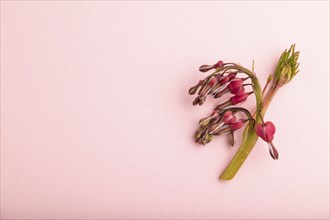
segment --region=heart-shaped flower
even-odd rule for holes
[[[264,124],[257,124],[256,127],[256,134],[260,137],[265,141],[267,142],[271,142],[273,140],[275,132],[275,126],[272,122],[268,121]]]
[[[257,124],[256,127],[256,134],[260,137],[265,141],[267,142],[269,146],[269,150],[270,154],[274,160],[277,160],[279,156],[278,152],[272,142],[275,132],[275,126],[272,122],[268,121],[266,123],[262,124]]]

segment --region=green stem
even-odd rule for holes
[[[231,180],[236,174],[254,147],[258,137],[253,128],[253,132],[249,132],[249,128],[250,124],[245,128],[243,136],[243,141],[240,147],[233,158],[229,164],[223,172],[220,177],[221,180]],[[260,123],[261,119],[258,115],[258,111],[263,118],[271,101],[275,95],[279,88],[279,86],[273,86],[266,95],[263,100],[263,105],[261,111],[258,108],[256,111],[256,124]]]

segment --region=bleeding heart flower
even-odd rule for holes
[[[239,94],[232,97],[227,101],[223,103],[217,105],[215,109],[216,110],[220,110],[226,107],[231,105],[235,105],[243,102],[247,100],[248,96],[254,92],[250,92],[248,93],[242,92],[244,93],[239,93]]]
[[[245,124],[247,120],[242,119],[238,119],[238,120],[231,123],[229,125],[232,131],[238,130],[238,129],[242,128]]]
[[[238,79],[237,77],[237,79],[233,79],[228,85],[227,87],[231,92],[237,89],[242,87],[244,82],[244,79],[242,78]]]
[[[238,72],[232,72],[227,75],[223,75],[221,74],[217,75],[217,80],[220,85],[223,85],[232,80],[236,77],[237,73]]]
[[[268,121],[264,124],[257,124],[256,127],[256,131],[257,135],[263,139],[263,140],[267,142],[271,142],[273,140],[275,132],[276,129],[274,124],[272,122]]]
[[[274,160],[277,160],[279,156],[278,152],[272,142],[276,130],[275,126],[272,122],[268,121],[264,124],[257,124],[256,127],[256,134],[269,144],[269,150],[270,154]]]
[[[236,118],[231,111],[226,111],[223,116],[223,122],[227,124],[234,122],[236,119]]]
[[[254,92],[249,92],[251,93],[244,93],[237,95],[234,96],[230,98],[230,101],[232,105],[237,105],[235,104],[241,103],[247,100],[248,96]]]
[[[231,94],[234,94],[236,96],[243,95],[241,94],[245,93],[245,89],[242,85],[242,87],[240,87],[232,91],[231,90]]]

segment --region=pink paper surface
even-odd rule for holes
[[[1,219],[37,219],[158,218],[215,219],[232,218],[269,219],[329,219],[329,2],[173,2],[59,1],[1,1]],[[209,99],[202,107],[191,106],[193,99],[186,91],[205,75],[197,70],[201,64],[212,64],[220,59],[237,62],[250,68],[254,58],[256,71],[263,85],[274,69],[281,52],[295,42],[300,52],[300,72],[292,82],[280,90],[271,105],[265,119],[273,121],[277,127],[274,141],[281,158],[276,162],[269,156],[267,144],[260,140],[233,181],[219,182],[218,177],[235,153],[238,146],[230,148],[225,137],[218,137],[204,148],[193,142],[193,135],[199,119],[209,114],[217,102]],[[253,98],[244,106],[253,107]]]

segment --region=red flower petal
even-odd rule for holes
[[[269,142],[273,140],[275,132],[276,128],[275,130],[275,126],[272,122],[268,121],[268,123],[267,121],[265,125],[266,135],[267,141]]]
[[[230,127],[232,131],[238,130],[239,129],[244,126],[245,122],[245,121],[246,120],[240,119],[234,122],[229,124]]]
[[[236,118],[232,113],[231,111],[226,111],[223,116],[223,119],[224,123],[228,124],[233,122],[237,119]]]
[[[265,136],[265,127],[261,124],[257,124],[255,130],[256,128],[256,134],[265,141],[267,141],[267,140]]]

